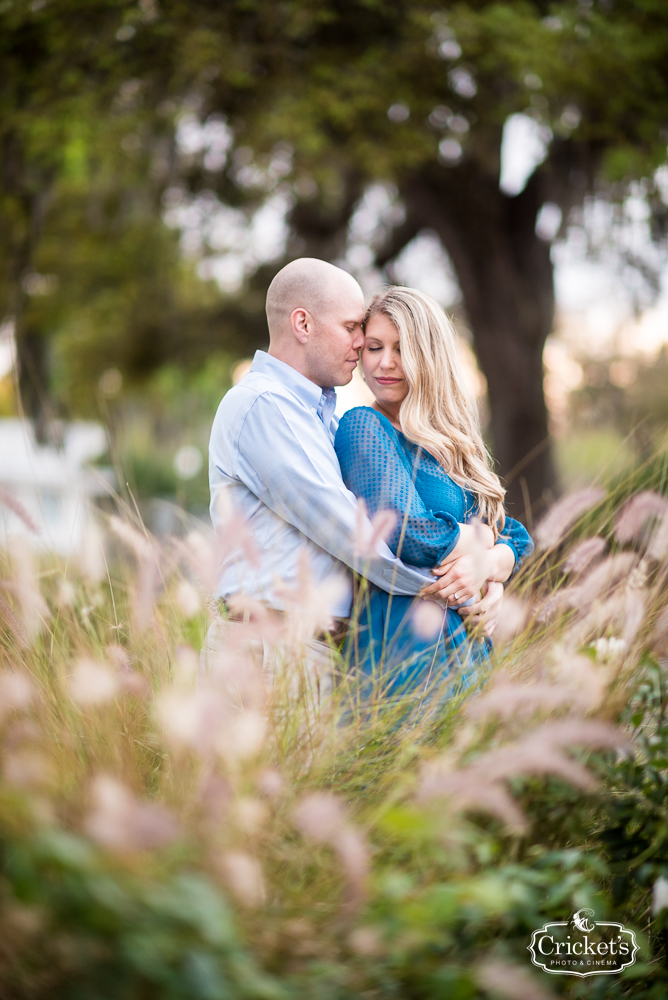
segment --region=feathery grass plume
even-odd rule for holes
[[[189,567],[194,577],[200,584],[206,593],[215,594],[221,563],[218,554],[218,547],[215,532],[191,531],[184,540],[175,537],[171,539],[171,544],[177,555],[183,559]]]
[[[66,579],[62,579],[59,584],[55,604],[58,609],[70,608],[74,608],[76,604],[76,590],[72,583]]]
[[[127,522],[115,515],[112,515],[109,520],[109,526],[116,536],[134,553],[139,565],[144,560],[153,557],[154,553],[154,546],[148,538],[133,527]]]
[[[179,582],[176,592],[176,601],[178,606],[185,618],[190,619],[196,616],[202,607],[200,596],[196,588],[188,581],[184,579]]]
[[[224,562],[242,553],[250,566],[258,567],[260,558],[258,548],[245,520],[236,514],[217,526],[215,530],[202,529],[190,531],[185,540],[173,537],[170,542],[176,555],[184,560],[196,580],[207,594],[216,595],[220,572]]]
[[[87,658],[80,658],[67,680],[67,684],[72,700],[81,706],[91,706],[103,704],[115,698],[118,694],[120,685],[116,676],[107,666]]]
[[[495,958],[488,958],[479,965],[475,973],[475,977],[478,983],[484,990],[507,1000],[555,1000],[555,995],[526,970],[522,966],[513,965]]]
[[[625,505],[615,524],[615,532],[618,542],[624,543],[634,540],[645,541],[648,556],[658,560],[663,559],[668,549],[668,500],[653,491],[643,491],[630,499]],[[651,520],[655,521],[654,528],[647,532],[647,523]]]
[[[560,542],[568,530],[586,513],[605,498],[605,490],[595,487],[591,487],[566,496],[554,505],[548,512],[535,530],[535,538],[538,549],[544,549],[551,548]]]
[[[188,678],[182,674],[173,687],[165,689],[155,701],[155,712],[169,742],[178,748],[193,750],[204,758],[211,758],[215,753],[232,765],[255,757],[263,747],[267,732],[267,720],[261,710],[264,703],[264,688],[252,675],[252,665],[242,658],[236,659],[226,653],[226,666],[234,663],[234,670],[225,676],[224,671],[199,679],[195,691],[187,687]]]
[[[267,719],[261,712],[248,709],[235,715],[229,722],[225,728],[218,733],[215,745],[219,755],[229,762],[245,761],[257,757],[263,747],[267,734]]]
[[[16,516],[33,535],[40,536],[40,530],[38,526],[23,504],[8,490],[4,487],[0,485],[0,503],[13,512]]]
[[[579,701],[577,694],[562,685],[551,684],[543,682],[534,682],[530,684],[520,684],[508,674],[497,673],[482,694],[472,699],[464,708],[463,715],[469,720],[483,720],[493,717],[503,719],[524,718],[540,711],[550,712],[565,706],[572,706]],[[590,707],[582,704],[577,707]]]
[[[197,683],[219,691],[231,709],[263,711],[268,699],[268,689],[272,683],[273,657],[265,639],[267,628],[255,622],[231,623],[220,619],[214,622],[215,635],[209,634],[208,640],[207,673]]]
[[[552,594],[537,607],[535,618],[536,622],[543,624],[549,622],[563,607],[569,603],[572,593],[575,588],[570,587]],[[577,594],[574,602],[577,603]]]
[[[293,817],[296,825],[306,837],[318,843],[332,847],[338,854],[348,881],[348,906],[355,906],[364,898],[370,866],[370,855],[367,843],[360,831],[349,822],[347,811],[338,797],[331,793],[311,793],[302,797],[293,810]]]
[[[266,823],[269,816],[269,811],[265,802],[250,796],[240,796],[234,802],[231,815],[238,828],[245,834],[252,836],[256,836]]]
[[[434,601],[425,600],[416,604],[411,613],[411,620],[412,626],[417,635],[425,639],[433,639],[438,635],[443,626],[445,610]]]
[[[625,583],[638,564],[637,556],[633,553],[623,552],[610,556],[592,569],[583,580],[580,585],[583,591],[587,591],[591,600],[604,595],[621,583]]]
[[[305,836],[318,843],[331,845],[348,821],[347,812],[340,798],[332,793],[322,793],[307,794],[297,804],[293,812],[294,819],[297,826]]]
[[[267,893],[261,865],[258,860],[245,852],[237,851],[229,851],[222,855],[219,860],[218,865],[225,882],[238,900],[243,906],[254,908],[264,903],[267,897]]]
[[[596,601],[607,596],[621,584],[626,584],[631,573],[638,564],[638,558],[634,553],[622,552],[610,556],[592,568],[589,573],[576,584],[559,592],[559,598],[562,604],[572,608],[589,608]]]
[[[599,536],[594,536],[579,543],[569,554],[563,565],[563,572],[576,575],[581,573],[590,567],[593,562],[606,550],[607,544],[606,540]]]
[[[113,668],[119,687],[130,693],[140,697],[145,697],[150,692],[150,686],[146,678],[132,668],[131,660],[126,649],[117,643],[111,643],[105,649],[105,653],[110,664]]]
[[[138,567],[138,578],[134,590],[132,605],[132,617],[136,630],[141,633],[147,628],[153,612],[156,593],[160,579],[159,561],[160,553],[158,546],[127,523],[113,514],[109,522],[111,530],[134,552]]]
[[[599,707],[604,700],[608,686],[609,680],[604,670],[592,662],[589,656],[574,654],[564,647],[555,649],[554,664],[552,671],[554,678],[570,695],[572,708],[589,712]]]
[[[348,935],[347,942],[352,951],[364,957],[377,957],[383,954],[385,949],[383,943],[380,931],[376,926],[365,926],[356,928]]]
[[[10,784],[18,788],[27,788],[36,789],[47,788],[53,783],[55,771],[52,762],[43,754],[28,750],[20,750],[6,755],[3,764],[3,772],[5,780]]]
[[[622,632],[622,645],[628,648],[635,638],[644,620],[646,605],[646,592],[633,589],[627,586],[618,586],[606,597],[592,602],[588,605],[583,602],[580,616],[569,627],[566,634],[566,640],[572,648],[582,645],[598,636],[601,631],[614,627],[618,632]]]
[[[609,595],[621,584],[626,584],[633,571],[638,565],[638,555],[632,552],[619,552],[596,564],[584,577],[580,576],[578,581],[551,594],[536,612],[536,620],[541,623],[548,622],[559,610],[570,609],[578,611],[580,615],[589,614],[597,601]]]
[[[5,597],[0,589],[0,618],[8,627],[19,647],[26,648],[29,644],[29,638],[23,624],[13,609],[10,603]],[[0,581],[0,588],[6,587],[7,581]]]
[[[519,598],[511,594],[503,595],[503,611],[495,629],[493,638],[496,647],[502,646],[514,639],[525,627],[529,612],[529,606]]]
[[[446,756],[424,768],[417,793],[418,802],[435,798],[447,798],[452,806],[459,810],[487,811],[501,819],[510,827],[523,832],[527,827],[526,819],[501,782],[520,775],[554,775],[586,791],[592,791],[597,785],[597,781],[587,769],[565,753],[565,749],[575,745],[602,748],[628,748],[630,744],[626,736],[619,730],[606,723],[578,718],[543,724],[521,740],[485,753],[474,762],[460,769],[454,769],[452,759]]]
[[[231,710],[220,691],[211,685],[203,682],[195,691],[185,692],[180,686],[165,690],[155,699],[154,708],[158,720],[168,741],[177,749],[190,749],[205,757],[210,757],[214,753],[218,733],[228,722]]]
[[[216,506],[215,549],[215,557],[217,564],[215,571],[216,579],[223,562],[241,552],[248,563],[256,569],[260,564],[260,552],[254,537],[249,529],[247,519],[236,510],[226,489],[218,491],[215,502]],[[215,579],[211,591],[215,590]]]
[[[279,800],[285,794],[285,781],[281,773],[276,768],[267,767],[262,770],[257,777],[256,782],[259,791],[263,793],[269,800]]]
[[[137,800],[125,785],[113,777],[102,774],[94,779],[91,790],[93,807],[85,822],[85,829],[89,836],[104,848],[119,853],[130,853],[161,848],[173,842],[179,834],[179,826],[171,812],[158,803],[147,803]]]
[[[386,542],[396,527],[397,519],[395,512],[388,510],[380,510],[370,519],[364,498],[360,498],[357,505],[356,516],[356,523],[353,536],[354,551],[358,558],[370,558],[377,554],[378,543],[381,541]]]
[[[13,580],[4,583],[5,588],[14,593],[17,599],[19,616],[29,643],[33,642],[51,616],[50,610],[41,593],[38,576],[36,555],[26,539],[20,536],[12,536],[9,541],[8,549],[13,573]]]
[[[628,588],[625,597],[625,603],[623,617],[623,624],[622,639],[628,647],[635,639],[644,621],[647,607],[647,596],[645,591]]]
[[[222,830],[226,830],[230,807],[233,795],[232,787],[229,781],[223,777],[211,766],[202,768],[197,786],[196,799],[203,811],[203,829],[210,835],[216,835]]]
[[[311,563],[308,553],[304,550],[299,554],[297,580],[294,587],[278,584],[275,588],[285,608],[285,640],[290,644],[301,645],[310,640],[313,634],[332,626],[331,608],[348,593],[348,585],[345,577],[341,574],[333,574],[323,581],[316,582],[313,577]]]
[[[4,669],[0,674],[0,723],[13,711],[22,711],[28,709],[35,697],[35,690],[33,684],[25,674]]]

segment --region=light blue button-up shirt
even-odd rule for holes
[[[224,396],[214,420],[209,447],[209,470],[213,526],[220,527],[226,511],[232,509],[245,519],[261,557],[257,564],[242,551],[232,552],[223,563],[219,583],[219,595],[224,598],[243,592],[277,609],[283,609],[282,589],[299,587],[301,562],[306,553],[315,585],[341,573],[344,583],[328,612],[335,617],[348,617],[352,606],[352,568],[389,593],[413,596],[432,578],[427,571],[404,565],[381,540],[377,543],[375,556],[359,555],[360,513],[355,496],[344,485],[333,444],[339,420],[335,415],[336,394],[333,388],[324,390],[285,363],[258,350],[249,373]]]

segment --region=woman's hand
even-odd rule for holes
[[[458,613],[463,617],[467,628],[473,627],[482,624],[484,636],[491,636],[500,619],[501,615],[504,592],[503,584],[495,581],[490,581],[485,585],[483,597],[472,605],[464,607],[458,609]]]
[[[469,524],[459,523],[459,537],[456,545],[440,565],[433,569],[432,573],[440,579],[422,589],[419,596],[438,601],[446,605],[460,603],[474,596],[490,576],[493,568],[489,558],[494,549],[494,536],[492,530],[481,522],[477,521]]]
[[[440,578],[423,589],[419,596],[438,600],[451,605],[460,604],[476,595],[490,577],[491,562],[490,555],[492,550],[480,549],[477,553],[463,556],[435,568],[432,572]]]

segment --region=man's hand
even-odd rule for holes
[[[504,592],[503,583],[488,581],[485,585],[483,598],[472,605],[458,609],[458,613],[464,618],[467,628],[483,623],[483,631],[485,636],[491,636],[500,619]]]

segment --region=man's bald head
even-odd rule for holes
[[[276,274],[269,287],[266,299],[266,312],[271,342],[290,332],[290,317],[296,309],[305,309],[317,320],[325,315],[340,299],[342,292],[361,294],[358,283],[348,272],[325,261],[315,258],[299,258],[289,263]]]
[[[266,308],[270,337],[269,353],[297,370],[323,388],[348,384],[357,363],[357,353],[364,342],[361,325],[364,313],[364,298],[359,284],[349,273],[322,260],[302,257],[286,265],[274,278],[267,292]]]

